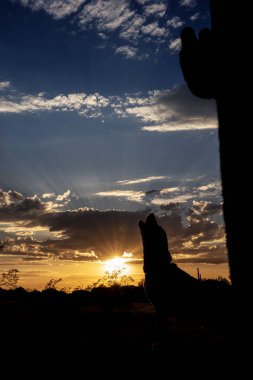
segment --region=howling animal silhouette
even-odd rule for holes
[[[179,268],[176,264],[172,263],[172,258],[168,248],[168,244],[166,232],[157,222],[154,214],[149,214],[144,222],[140,220],[139,225],[141,233],[143,245],[144,261],[144,271],[145,275],[144,288],[148,298],[154,306],[157,318],[160,345],[167,349],[170,344],[172,335],[176,332],[173,328],[174,321],[179,319],[186,320],[187,324],[191,321],[197,322],[200,326],[216,324],[222,325],[225,317],[227,329],[229,326],[226,316],[230,312],[231,298],[230,285],[220,282],[204,281],[198,280]]]
[[[144,287],[148,297],[154,306],[158,317],[168,313],[176,306],[178,296],[180,298],[180,302],[182,302],[182,296],[184,299],[187,292],[191,287],[191,291],[197,286],[198,280],[188,274],[179,268],[176,264],[172,263],[172,258],[168,248],[168,244],[166,232],[164,230],[157,222],[153,212],[146,217],[146,222],[140,221],[139,226],[141,233],[143,245],[144,261],[144,268],[145,278]]]
[[[245,85],[251,76],[252,70],[249,66],[249,48],[238,50],[238,46],[242,43],[249,40],[249,35],[246,31],[246,21],[243,28],[235,27],[236,20],[245,20],[245,7],[236,3],[232,5],[222,0],[210,0],[212,26],[211,30],[203,29],[197,37],[193,29],[188,27],[184,28],[181,33],[182,47],[180,54],[180,63],[184,76],[189,88],[194,95],[203,98],[216,98],[219,127],[219,142],[222,189],[224,204],[224,214],[231,281],[234,288],[243,291],[249,288],[250,278],[249,274],[248,255],[252,246],[250,225],[247,221],[252,214],[251,190],[247,182],[250,171],[251,147],[252,143],[250,138],[249,125],[251,118],[249,114],[250,110],[245,93]]]

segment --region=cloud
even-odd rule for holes
[[[214,215],[221,215],[223,210],[223,206],[222,203],[216,204],[211,202],[201,201],[193,201],[193,204],[191,209],[189,210],[188,215],[197,219],[200,217],[210,217]]]
[[[133,202],[137,202],[144,207],[152,208],[153,212],[155,209],[159,214],[159,210],[164,209],[163,207],[171,203],[177,203],[184,204],[185,206],[189,205],[189,202],[206,202],[207,204],[217,202],[221,202],[221,185],[219,180],[204,183],[196,181],[190,182],[185,181],[182,183],[170,177],[162,176],[148,177],[142,179],[124,180],[115,182],[115,185],[121,186],[134,186],[130,189],[124,190],[117,188],[100,192],[95,194],[96,196],[118,198],[119,203],[123,199]],[[150,184],[154,181],[155,183],[155,188],[150,188]],[[204,214],[204,208],[202,208],[202,213]]]
[[[141,240],[137,224],[140,219],[145,219],[148,211],[139,211],[133,212],[114,210],[101,211],[92,209],[84,208],[69,210],[57,209],[49,211],[42,201],[35,194],[29,198],[37,201],[28,205],[24,202],[28,198],[16,191],[2,192],[1,196],[0,219],[0,232],[3,237],[0,243],[3,247],[0,252],[1,255],[10,255],[27,261],[40,260],[51,260],[55,259],[77,261],[93,261],[102,260],[116,255],[130,258],[131,251],[131,259],[138,260],[142,258],[142,249]],[[187,262],[226,262],[226,254],[224,226],[220,217],[222,210],[221,204],[199,200],[188,204],[170,202],[161,207],[162,214],[157,220],[165,229],[168,235],[170,249],[175,260]],[[131,191],[118,193],[114,192],[111,196],[122,196],[132,198],[145,196],[145,193],[139,193]],[[21,213],[17,211],[17,204],[26,204]],[[12,209],[15,213],[12,220],[8,219],[8,213],[11,214]],[[32,236],[24,233],[29,230],[34,232]],[[61,196],[66,199],[65,192]]]
[[[216,114],[214,101],[198,99],[191,94],[185,85],[176,86],[171,89],[150,91],[142,94],[128,94],[124,97],[114,96],[107,97],[97,93],[92,94],[80,93],[74,93],[66,95],[61,94],[51,98],[47,98],[43,92],[36,95],[27,95],[9,94],[0,98],[0,113],[51,112],[76,112],[80,115],[89,118],[107,117],[132,118],[137,118],[142,123],[141,130],[152,132],[190,131],[197,130],[213,129],[217,128]],[[129,58],[135,54],[136,49],[129,46],[122,46],[117,49],[117,54],[124,54],[129,56]]]
[[[62,201],[68,199],[71,193],[70,189],[69,191],[68,189],[67,191],[62,194],[63,195],[59,195],[54,199],[57,201]]]
[[[177,16],[172,17],[166,22],[167,17],[168,1],[122,0],[24,0],[12,0],[35,11],[44,11],[56,20],[64,19],[68,16],[72,25],[76,26],[80,31],[95,31],[100,38],[108,40],[108,47],[110,37],[115,38],[123,39],[130,43],[135,44],[136,51],[134,55],[133,46],[130,53],[129,50],[122,50],[124,58],[128,59],[140,55],[139,59],[143,59],[149,56],[145,51],[145,46],[150,50],[151,43],[155,45],[167,43],[166,38],[169,34],[169,27],[174,28],[178,28],[183,25],[183,21]],[[187,11],[195,6],[195,0],[182,0],[179,5]],[[174,53],[179,45],[174,39],[171,43],[170,53]]]
[[[69,204],[72,198],[76,198],[76,196],[72,194],[70,190],[68,190],[61,195],[57,195],[53,193],[48,193],[40,195],[26,196],[16,191],[5,191],[0,188],[0,220],[11,221],[16,221],[20,218],[24,220],[28,220],[31,216],[34,218],[44,212],[52,212]],[[43,199],[51,199],[46,201]]]
[[[135,57],[138,51],[138,49],[134,47],[125,45],[117,48],[115,52],[117,53],[115,54],[120,54],[124,56],[129,59]]]
[[[220,181],[217,181],[213,182],[199,186],[198,189],[198,190],[203,191],[216,190],[221,191],[221,185]]]
[[[191,21],[197,21],[195,20],[199,19],[200,15],[199,12],[194,13],[191,17],[190,15],[190,18]]]
[[[166,198],[161,198],[157,197],[153,199],[152,198],[151,204],[160,206],[162,205],[166,205],[170,202],[175,203],[185,203],[194,198],[194,195],[190,194],[182,194],[174,195],[174,194]],[[164,195],[162,194],[160,193],[160,195]]]
[[[180,38],[177,38],[170,40],[169,44],[169,48],[171,52],[175,53],[180,51],[181,47],[181,40]]]
[[[212,100],[208,101],[194,97],[184,85],[180,86],[176,86],[169,90],[158,90],[149,92],[148,96],[129,96],[118,104],[118,109],[124,117],[131,116],[140,119],[142,123],[146,123],[141,127],[145,131],[167,132],[178,131],[186,131],[212,129],[217,128],[217,119],[215,107],[215,104]]]
[[[45,198],[50,198],[48,199],[52,198],[55,198],[56,194],[55,196],[55,193],[45,193],[40,196],[44,199]]]
[[[155,15],[159,17],[163,17],[167,9],[167,5],[165,3],[161,2],[159,3],[155,3],[149,4],[144,7],[144,10],[145,14],[150,15]]]
[[[128,259],[133,257],[133,254],[128,252],[124,252],[122,255],[123,258],[128,258]]]
[[[217,129],[217,123],[215,122],[208,122],[203,124],[203,121],[197,122],[193,122],[192,120],[188,122],[178,123],[179,122],[167,124],[166,123],[158,125],[154,125],[144,126],[143,125],[142,130],[152,132],[166,132],[187,131],[201,130],[210,129]]]
[[[146,20],[146,18],[141,15],[135,14],[131,19],[124,23],[120,32],[119,37],[126,40],[136,42],[141,36],[141,29]]]
[[[178,28],[182,27],[184,25],[184,21],[182,21],[180,17],[176,16],[173,17],[167,21],[167,25],[170,26],[175,29]]]
[[[144,34],[149,35],[155,37],[164,37],[168,35],[169,33],[169,31],[163,27],[159,27],[158,22],[155,22],[142,26],[142,29],[141,29]]]
[[[180,6],[183,7],[190,8],[194,8],[197,4],[196,0],[180,0],[179,3]]]
[[[60,94],[53,98],[46,98],[44,93],[40,93],[36,95],[27,95],[17,96],[10,95],[4,98],[0,98],[0,113],[20,113],[27,112],[48,111],[66,112],[75,111],[87,117],[96,117],[100,116],[100,110],[109,105],[109,99],[97,93],[92,94],[80,93],[73,93],[66,95]]]
[[[99,192],[95,194],[103,197],[116,197],[120,199],[121,198],[125,198],[128,200],[135,202],[142,202],[144,197],[145,197],[145,193],[140,191],[126,190],[112,190],[110,191]]]
[[[163,194],[172,193],[170,192],[174,193],[175,191],[179,191],[180,189],[180,187],[169,187],[171,188],[166,188],[160,191],[161,194]]]
[[[15,0],[17,1],[23,5],[23,6],[28,7],[34,11],[37,11],[42,10],[50,15],[55,19],[58,20],[64,18],[77,11],[86,0]]]
[[[136,0],[138,3],[143,5],[150,2],[150,0]]]
[[[3,90],[4,90],[10,87],[11,83],[8,81],[4,81],[0,82],[0,91]]]
[[[134,12],[130,9],[128,0],[92,0],[89,4],[85,5],[81,11],[78,16],[79,20],[79,24],[82,28],[95,27],[100,31],[113,31],[117,29],[125,22],[134,15]]]
[[[145,183],[153,181],[168,179],[170,177],[164,176],[151,176],[149,177],[137,179],[125,180],[118,181],[115,183],[122,185],[129,185],[136,184]]]

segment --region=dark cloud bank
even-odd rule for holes
[[[146,217],[149,210],[133,212],[114,210],[99,211],[94,209],[82,208],[74,210],[64,210],[59,208],[63,206],[60,202],[45,202],[38,196],[26,197],[16,192],[6,192],[0,191],[0,217],[2,236],[0,255],[14,254],[26,260],[38,260],[56,258],[66,260],[86,261],[95,260],[103,260],[114,255],[121,255],[125,252],[133,252],[133,259],[140,259],[142,255],[141,241],[138,226],[138,221]],[[159,222],[165,229],[168,235],[170,249],[175,261],[180,262],[226,263],[226,252],[224,234],[224,227],[221,216],[222,212],[222,205],[204,201],[194,201],[190,206],[180,203],[171,203],[161,206],[159,218]],[[38,238],[31,234],[37,228],[48,229],[50,232],[47,238]],[[3,229],[9,225],[23,227],[27,236],[21,236],[15,233],[15,227],[11,232]],[[66,202],[66,197],[60,201]]]

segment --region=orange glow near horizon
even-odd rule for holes
[[[0,274],[12,268],[15,268],[19,270],[19,285],[29,289],[36,289],[41,290],[45,287],[46,283],[52,279],[63,278],[58,287],[71,286],[73,290],[76,287],[84,288],[88,285],[105,275],[105,271],[113,272],[113,270],[124,269],[123,274],[129,275],[135,279],[136,286],[140,280],[144,277],[143,268],[143,264],[141,261],[138,263],[132,263],[130,257],[115,256],[105,261],[89,262],[71,262],[56,260],[49,263],[25,263],[8,260],[5,265],[1,265]],[[203,278],[216,278],[219,276],[229,278],[229,269],[227,263],[220,264],[188,263],[179,263],[178,266],[193,276],[197,278],[197,269],[198,267]]]

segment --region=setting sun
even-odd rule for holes
[[[106,261],[105,264],[105,269],[110,273],[112,273],[114,271],[124,271],[124,273],[128,273],[128,268],[126,263],[126,259],[125,259],[121,257],[115,257],[111,259]]]

